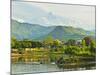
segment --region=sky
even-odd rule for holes
[[[75,5],[59,4],[54,4],[44,3],[28,2],[13,1],[12,4],[12,18],[21,22],[26,22],[34,24],[39,24],[47,26],[52,25],[59,25],[70,26],[82,28],[87,30],[91,30],[95,29],[95,7],[93,6],[85,6]]]

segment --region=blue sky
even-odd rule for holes
[[[69,5],[55,4],[41,3],[27,2],[23,2],[13,1],[12,4],[12,18],[21,22],[24,22],[39,24],[46,26],[58,25],[69,26],[77,27],[82,28],[88,30],[96,29],[95,28],[95,7],[93,6],[85,6],[73,5]]]

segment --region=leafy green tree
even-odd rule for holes
[[[96,44],[94,40],[92,40],[90,46],[90,51],[96,53]]]
[[[11,46],[12,48],[16,48],[16,49],[20,48],[21,44],[15,37],[12,37],[11,40]]]
[[[62,42],[59,40],[57,39],[53,41],[52,47],[55,48],[59,48],[61,46]]]
[[[49,47],[50,48],[53,44],[53,42],[54,40],[52,36],[48,36],[44,41],[45,42],[43,42],[45,47]]]
[[[12,48],[16,48],[17,40],[15,37],[12,37],[11,40],[11,46]]]
[[[67,43],[69,44],[67,45],[74,46],[76,45],[76,41],[73,39],[69,39]]]
[[[65,54],[70,55],[74,55],[75,54],[74,50],[72,46],[67,46],[65,50]]]
[[[82,41],[82,46],[85,47],[86,45],[86,43],[84,39]]]
[[[89,46],[91,44],[92,38],[89,36],[85,37],[84,38],[86,46]]]
[[[34,48],[38,47],[39,48],[43,46],[43,43],[42,43],[38,41],[32,41],[32,47]]]

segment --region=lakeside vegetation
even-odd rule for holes
[[[74,68],[78,67],[76,68],[91,67],[95,67],[96,63],[95,65],[96,59],[95,60],[96,54],[96,46],[95,39],[90,38],[92,37],[87,36],[87,37],[82,38],[84,39],[78,40],[71,39],[64,41],[62,41],[58,39],[54,39],[51,37],[49,37],[42,41],[35,41],[24,39],[26,40],[17,40],[16,38],[12,37],[11,41],[12,55],[12,63],[17,63],[21,62],[23,63],[27,63],[32,62],[30,63],[38,62],[40,64],[49,64],[53,63],[58,64],[56,65],[60,68]]]

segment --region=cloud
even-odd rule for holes
[[[93,6],[87,6],[73,5],[53,4],[45,3],[29,2],[21,2],[15,1],[11,4],[13,5],[12,8],[12,16],[13,18],[22,19],[27,22],[32,23],[37,23],[46,25],[50,24],[53,25],[57,24],[56,25],[58,24],[69,25],[76,27],[81,27],[87,29],[91,29],[95,28],[95,7]],[[51,13],[53,14],[50,15],[50,13]],[[49,18],[48,16],[49,15]]]

